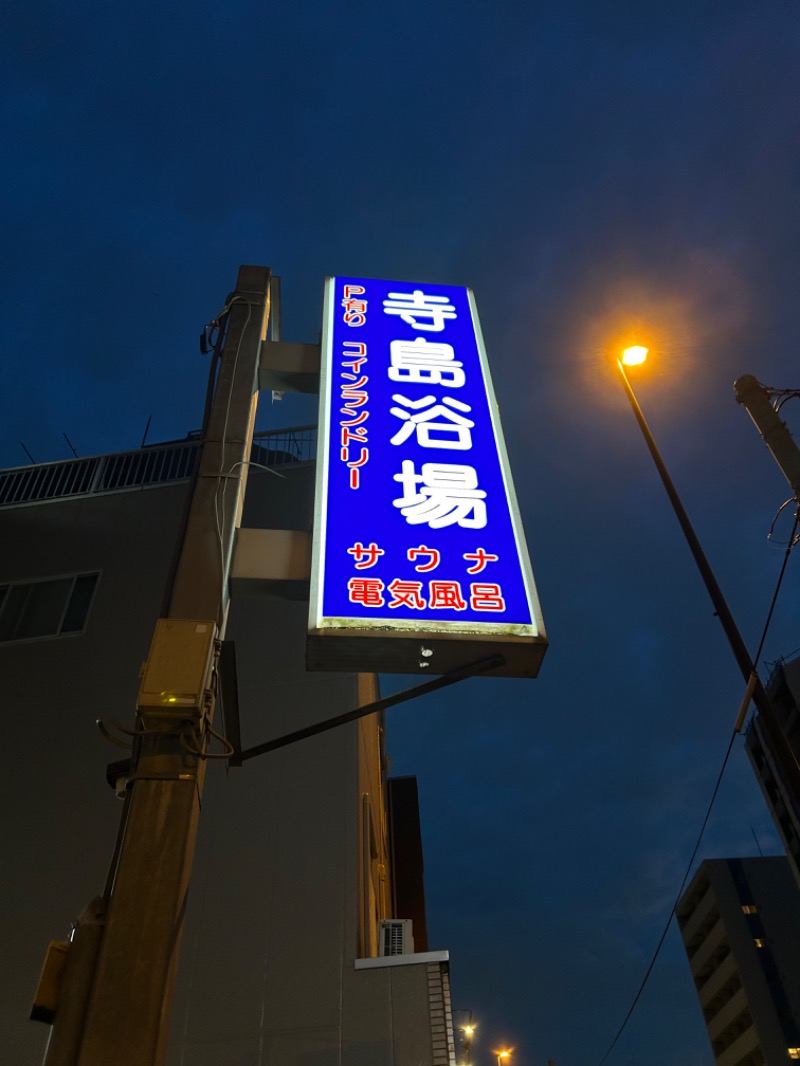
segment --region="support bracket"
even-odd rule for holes
[[[330,719],[323,721],[244,750],[237,750],[229,760],[229,766],[241,766],[244,761],[359,719],[368,715],[448,686],[470,677],[493,670],[503,665],[505,660],[502,655],[497,654],[465,665],[422,684],[370,703]]]

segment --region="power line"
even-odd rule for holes
[[[635,1010],[643,993],[664,943],[675,912],[687,882],[702,841],[712,810],[718,794],[737,734],[735,729],[732,734],[694,847],[678,892],[643,978],[622,1023],[607,1050],[597,1066],[603,1066],[619,1040]],[[754,671],[760,659],[788,562],[789,555],[796,542],[795,538],[800,522],[800,510],[795,516],[794,528],[786,550],[753,665]]]
[[[699,834],[679,889],[652,957],[631,1005],[620,1027],[605,1054],[597,1066],[603,1066],[625,1029],[643,993],[664,942],[676,909],[682,895],[709,820],[737,734],[733,732],[730,739]]]

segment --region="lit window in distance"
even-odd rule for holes
[[[743,905],[742,908],[743,913],[748,914],[754,914],[758,913],[758,908],[754,905]]]
[[[762,948],[765,946],[764,941],[762,938],[756,938],[755,937],[754,942],[757,948]]]
[[[792,1047],[787,1049],[789,1059],[793,1059],[796,1060],[800,1059],[800,1047]]]

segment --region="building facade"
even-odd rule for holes
[[[447,952],[427,950],[415,783],[387,780],[383,717],[374,714],[231,768],[220,758],[209,766],[182,948],[168,1062],[175,1066],[453,1066],[454,1058]],[[0,668],[12,766],[3,777],[4,927],[2,1029],[7,1060],[23,1066],[41,1063],[50,1027],[27,1020],[47,942],[64,936],[91,899],[104,891],[122,807],[106,779],[106,766],[120,759],[132,724],[140,675],[173,565],[199,444],[190,440],[121,454],[0,472]],[[227,637],[235,643],[242,747],[257,744],[343,713],[378,698],[374,675],[307,673],[304,659],[307,610],[301,580],[276,588],[234,591]],[[243,526],[265,529],[311,531],[314,435],[308,428],[258,438],[254,458],[266,470],[250,474]],[[124,790],[118,770],[110,782]]]
[[[787,768],[782,765],[780,755],[775,750],[757,712],[747,730],[746,749],[760,786],[784,845],[789,862],[799,888],[800,886],[800,799],[787,784]],[[778,721],[785,734],[789,748],[796,762],[800,761],[800,657],[777,663],[766,686]]]
[[[713,860],[703,862],[675,911],[712,1046],[717,1066],[783,1066],[800,1058],[800,894],[785,857]]]

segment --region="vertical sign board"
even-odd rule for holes
[[[472,291],[460,287],[336,277],[326,280],[323,329],[315,524],[307,663],[310,669],[441,674],[497,653],[505,661],[492,674],[536,677],[547,643],[516,503]]]

